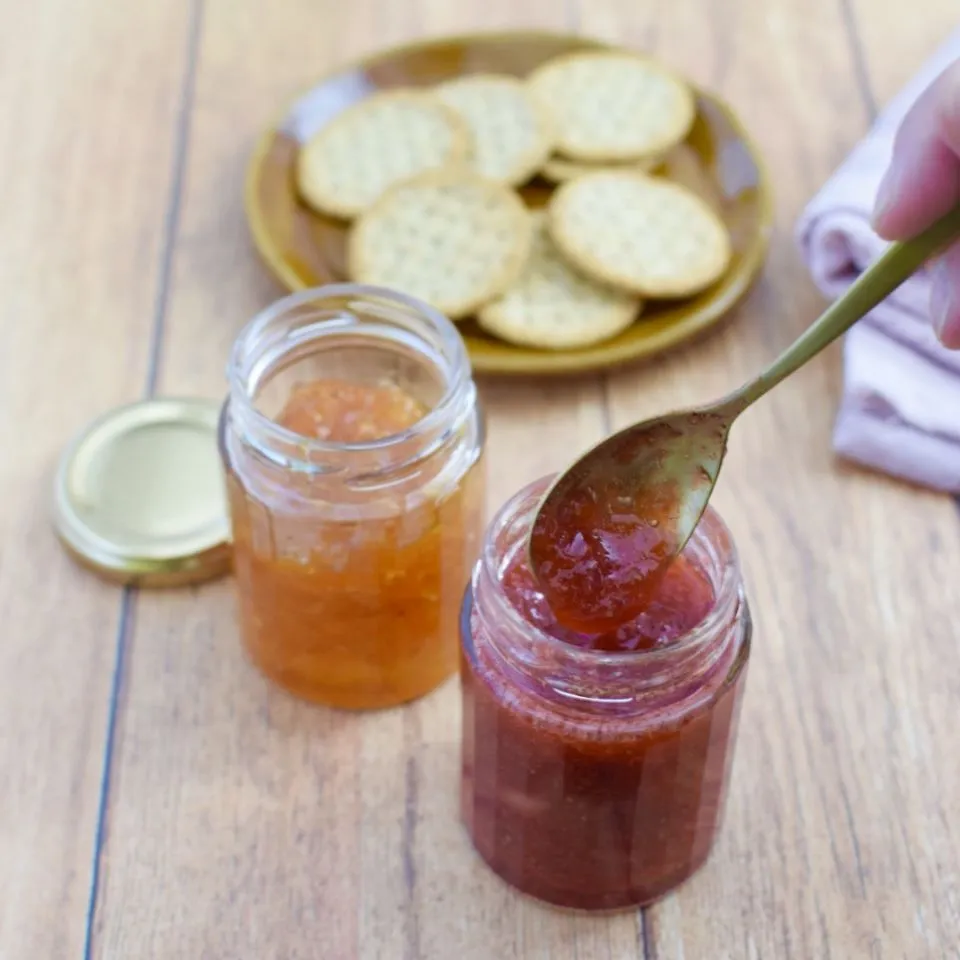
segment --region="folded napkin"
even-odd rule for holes
[[[863,465],[933,489],[960,493],[960,351],[949,351],[938,342],[928,317],[930,282],[925,272],[912,278],[844,336],[844,391],[835,423],[833,442],[835,452]],[[797,240],[814,282],[827,298],[837,298],[886,248],[886,243],[873,232],[870,222],[877,190],[891,156],[894,136],[902,118],[919,96],[948,65],[960,57],[960,29],[956,30],[884,110],[869,132],[806,207],[797,224]]]

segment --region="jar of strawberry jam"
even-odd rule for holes
[[[523,892],[560,907],[591,910],[627,908],[655,901],[689,878],[707,859],[720,825],[750,647],[751,623],[735,550],[725,525],[708,509],[684,552],[671,566],[645,612],[607,635],[580,634],[558,625],[528,566],[525,543],[539,500],[550,482],[543,480],[521,491],[501,509],[489,528],[464,601],[461,618],[463,712],[462,817],[476,850],[500,877]]]
[[[456,671],[458,607],[479,547],[483,521],[482,430],[474,382],[464,344],[453,324],[425,304],[388,290],[340,284],[294,294],[265,309],[238,335],[229,364],[229,394],[220,419],[220,447],[226,470],[243,643],[252,661],[271,679],[303,698],[343,708],[385,708],[423,695]]]

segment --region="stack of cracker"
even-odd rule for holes
[[[587,52],[568,54],[544,63],[526,78],[487,74],[468,75],[430,88],[379,92],[345,110],[300,149],[296,179],[301,197],[315,212],[350,221],[347,262],[350,280],[393,288],[425,301],[456,321],[472,316],[489,335],[514,344],[543,349],[579,349],[616,336],[639,318],[647,301],[691,297],[719,279],[730,264],[731,244],[724,223],[695,192],[656,173],[664,156],[687,136],[695,119],[695,97],[687,84],[653,61],[626,52]],[[529,209],[518,189],[537,177],[554,185],[544,209]]]

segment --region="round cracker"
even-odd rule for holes
[[[721,277],[729,264],[732,252],[729,234],[723,222],[703,200],[688,189],[670,181],[633,172],[606,170],[577,178],[558,187],[548,206],[548,228],[559,249],[582,271],[603,282],[648,298],[674,298],[695,294]]]
[[[519,274],[529,254],[532,232],[530,215],[519,196],[510,189],[462,168],[432,172],[394,186],[353,224],[348,243],[348,266],[351,277],[358,282],[390,287],[427,302],[452,319],[462,318],[509,287]]]
[[[551,114],[556,130],[558,152],[572,159],[592,162],[629,160],[663,153],[685,138],[695,119],[695,99],[692,91],[686,83],[657,63],[635,54],[612,51],[586,51],[563,55],[548,61],[530,74],[528,83]]]
[[[524,183],[541,167],[553,148],[553,133],[548,114],[523,81],[511,76],[491,74],[474,74],[451,80],[436,87],[435,92],[439,99],[460,115],[471,131],[472,141],[469,164],[479,174],[495,181],[514,186]]]
[[[521,346],[557,350],[587,347],[616,335],[631,325],[642,309],[642,303],[637,297],[600,284],[576,271],[557,249],[547,230],[545,213],[533,213],[534,232],[530,255],[518,279],[498,298],[482,306],[476,315],[479,326],[495,337]]]
[[[654,156],[624,162],[617,164],[584,163],[557,156],[552,156],[544,163],[539,172],[546,179],[555,184],[559,184],[583,175],[605,169],[616,169],[633,170],[643,173],[652,172],[661,167],[664,161],[662,157]]]
[[[470,150],[470,131],[458,114],[429,93],[411,90],[393,90],[377,93],[345,109],[300,148],[296,170],[298,191],[306,203],[319,212],[347,219],[354,217],[370,206],[391,186],[423,172],[464,161]]]

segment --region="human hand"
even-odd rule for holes
[[[891,163],[879,189],[873,220],[875,231],[886,240],[909,239],[960,203],[960,60],[943,72],[921,96],[905,117],[896,135]],[[931,320],[941,341],[950,349],[960,349],[960,244],[956,244],[932,262]]]

